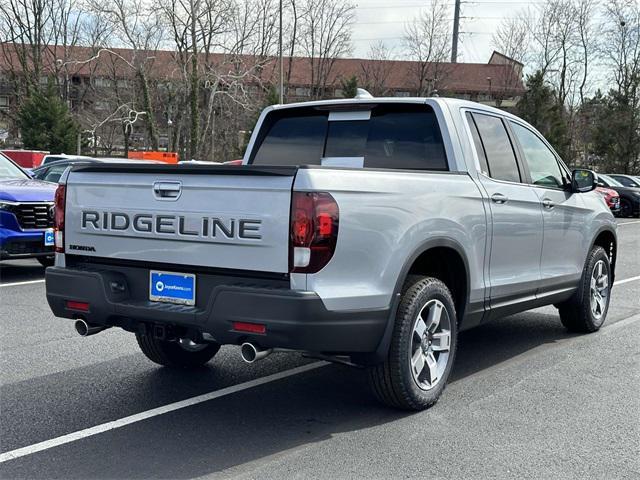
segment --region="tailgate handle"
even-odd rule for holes
[[[173,182],[159,181],[153,183],[153,191],[156,198],[162,200],[177,200],[181,193],[181,182]]]

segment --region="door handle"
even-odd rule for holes
[[[491,200],[495,203],[499,204],[503,204],[507,202],[508,201],[508,197],[500,193],[496,193],[491,196]]]
[[[544,199],[542,203],[545,209],[552,209],[555,205],[555,203],[549,199]]]

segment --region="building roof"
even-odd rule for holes
[[[88,76],[112,78],[129,78],[133,76],[133,66],[143,65],[151,77],[157,80],[177,80],[187,74],[180,65],[178,52],[162,50],[144,51],[117,48],[107,49],[94,49],[86,47],[76,47],[46,46],[42,54],[42,74],[50,74],[65,67],[70,76]],[[512,64],[488,63],[441,63],[428,65],[427,71],[437,78],[437,88],[447,92],[470,93],[490,90],[520,94],[524,89],[520,71]],[[342,81],[355,75],[363,82],[366,72],[376,71],[379,77],[384,77],[385,89],[413,91],[416,87],[418,62],[405,60],[380,60],[341,58],[334,61],[327,84],[339,88]],[[215,53],[208,56],[200,55],[200,65],[204,72],[207,67],[222,75],[250,71],[248,78],[276,85],[278,69],[277,59],[273,57],[262,58],[248,55],[236,56]],[[311,86],[310,58],[287,56],[284,60],[284,70],[286,76],[291,61],[291,75],[289,86]],[[16,71],[20,63],[16,50],[20,45],[5,43],[0,46],[0,71]]]

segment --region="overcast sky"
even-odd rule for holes
[[[402,53],[402,39],[406,22],[410,21],[426,6],[430,4],[431,0],[358,0],[356,12],[357,16],[353,34],[354,57],[365,57],[371,45],[379,39],[384,41],[387,46],[392,47],[398,55]],[[521,11],[539,4],[542,0],[521,1],[509,0],[502,1],[488,0],[462,1],[460,30],[459,61],[485,63],[487,62],[493,50],[491,42],[493,32],[503,17],[515,17]],[[451,25],[453,25],[453,10],[454,0],[449,0],[451,15]]]

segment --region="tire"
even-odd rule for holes
[[[633,213],[632,206],[630,201],[626,199],[621,199],[620,202],[620,209],[619,216],[622,218],[633,217]]]
[[[401,300],[396,316],[388,355],[383,363],[369,368],[368,377],[374,395],[385,405],[406,410],[422,410],[430,407],[437,402],[445,387],[454,362],[457,343],[457,319],[454,302],[450,292],[443,282],[435,278],[418,276],[410,276],[405,283]],[[439,315],[439,322],[431,321]]]
[[[205,364],[215,356],[221,346],[214,343],[200,344],[186,343],[182,344],[183,341],[188,343],[188,340],[173,341],[161,340],[151,336],[136,333],[136,338],[139,346],[142,351],[151,361],[164,366],[178,368],[194,368],[199,367]]]
[[[37,260],[42,266],[46,268],[46,267],[53,266],[55,261],[55,257],[51,256],[53,257],[37,257]]]
[[[611,283],[611,268],[608,256],[602,247],[596,246],[589,251],[578,290],[569,300],[558,305],[561,322],[568,331],[579,333],[591,333],[600,329],[606,318],[610,301]]]

